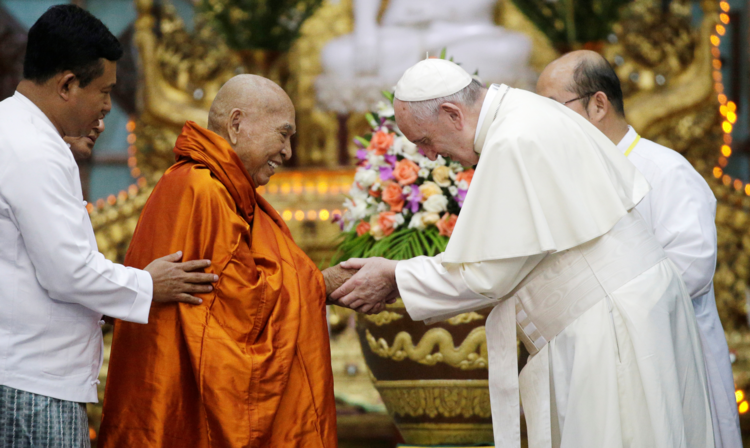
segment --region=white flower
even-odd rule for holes
[[[359,183],[363,188],[370,187],[378,178],[379,173],[374,170],[370,169],[362,169],[357,171],[354,178],[355,182]]]
[[[370,196],[366,199],[366,203],[369,204],[373,205],[377,203],[377,202],[375,198],[371,196]]]
[[[389,165],[385,161],[384,156],[378,155],[375,154],[374,151],[368,151],[368,161],[372,167],[376,167],[384,165]]]
[[[460,163],[456,162],[451,162],[449,166],[450,166],[451,170],[457,173],[464,171],[464,169],[462,165]]]
[[[447,188],[452,196],[456,196],[458,193],[458,189],[456,186],[452,185]]]
[[[384,117],[391,117],[395,115],[394,107],[389,103],[382,101],[376,105],[376,110],[379,116]]]
[[[404,224],[405,220],[405,219],[402,213],[396,213],[394,217],[395,221],[396,224],[400,225]]]
[[[403,153],[408,155],[413,156],[418,154],[418,150],[417,146],[406,138],[402,136],[398,140],[402,144],[401,149]]]
[[[368,213],[367,214],[368,205],[367,201],[358,200],[346,199],[344,203],[344,207],[348,210],[351,215],[351,222],[357,221],[366,217]]]
[[[437,166],[442,166],[447,165],[447,161],[441,156],[439,154],[434,162],[436,165]]]
[[[444,195],[440,194],[434,194],[427,199],[423,204],[424,211],[439,213],[447,210],[448,200]]]
[[[423,178],[427,178],[430,174],[430,170],[429,170],[425,168],[421,168],[418,172],[418,176]]]
[[[405,196],[408,196],[412,191],[412,187],[409,185],[407,185],[403,187],[402,191]]]
[[[369,196],[366,189],[359,188],[356,184],[353,184],[349,191],[349,195],[353,200],[357,201],[362,200],[360,201],[365,201]]]
[[[423,212],[419,212],[415,214],[412,217],[408,226],[408,228],[414,228],[418,230],[424,230],[426,227],[422,220]]]
[[[469,184],[464,180],[463,180],[458,183],[458,188],[464,190],[468,190],[469,186]]]
[[[382,202],[381,202],[377,204],[377,211],[380,212],[388,211],[390,207],[386,203]]]

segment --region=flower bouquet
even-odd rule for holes
[[[422,445],[455,445],[491,443],[493,439],[489,395],[484,323],[489,310],[462,314],[447,321],[429,325],[411,320],[400,298],[377,315],[358,315],[355,326],[372,381],[406,443]],[[376,111],[366,115],[372,132],[356,139],[358,166],[342,215],[335,218],[344,233],[333,263],[347,259],[378,256],[398,260],[424,255],[432,256],[445,250],[472,180],[474,170],[440,157],[432,161],[400,132],[394,120],[393,95],[384,93],[388,101],[381,102]],[[453,402],[456,396],[466,397],[461,408]],[[458,360],[446,354],[467,353]]]
[[[349,258],[382,257],[398,260],[424,255],[432,256],[445,250],[475,171],[440,156],[434,161],[429,160],[421,150],[403,136],[395,123],[392,93],[382,92],[387,100],[380,103],[375,111],[365,114],[372,132],[354,139],[359,147],[356,155],[358,162],[355,177],[344,206],[343,216],[334,216],[334,221],[339,223],[343,232],[343,239],[338,247],[335,263]]]

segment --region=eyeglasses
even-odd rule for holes
[[[561,103],[562,105],[566,105],[569,103],[579,100],[587,98],[593,95],[594,95],[594,93],[590,93],[583,96],[572,99]]]

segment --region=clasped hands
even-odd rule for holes
[[[395,302],[399,294],[396,282],[395,272],[397,261],[380,258],[356,258],[344,262],[323,271],[326,287],[327,303],[349,308],[355,311],[366,314],[377,314],[385,309],[385,305]]]

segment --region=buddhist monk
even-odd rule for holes
[[[185,259],[211,259],[209,271],[220,276],[213,292],[201,295],[202,305],[153,306],[146,328],[122,321],[116,323],[105,396],[99,446],[105,448],[301,447],[320,448],[337,447],[336,420],[325,305],[327,293],[324,276],[293,240],[280,215],[256,192],[256,187],[266,184],[281,164],[291,156],[290,139],[295,131],[295,112],[291,100],[277,84],[255,75],[240,75],[227,82],[218,93],[209,112],[208,130],[187,121],[174,147],[177,162],[163,176],[145,205],[124,263],[141,268],[156,257],[183,249]],[[334,268],[325,272],[332,292],[343,280]]]

